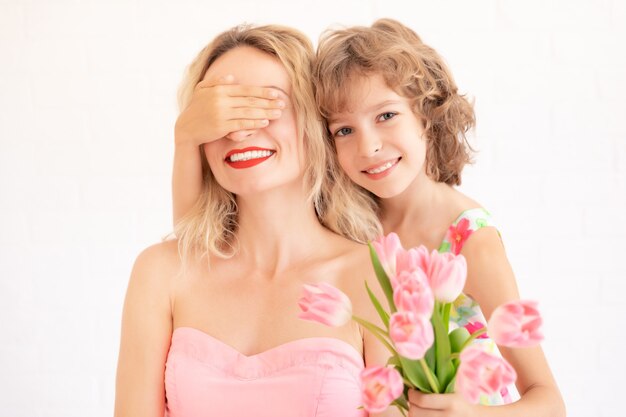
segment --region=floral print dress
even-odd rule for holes
[[[439,249],[440,253],[449,252],[459,255],[464,244],[471,236],[473,232],[488,226],[495,227],[490,213],[482,207],[464,211],[449,228]],[[450,316],[452,324],[459,327],[466,327],[470,333],[486,326],[487,322],[477,302],[467,295],[462,293],[455,301]],[[512,385],[491,396],[481,395],[480,404],[487,405],[499,405],[511,403],[515,399],[519,398],[516,387]],[[478,337],[473,343],[480,343],[487,352],[501,355],[495,343],[485,334]]]

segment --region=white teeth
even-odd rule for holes
[[[242,161],[246,161],[252,159],[264,158],[271,156],[273,152],[268,150],[257,150],[253,151],[249,151],[241,153],[236,153],[231,155],[228,159],[232,162]]]
[[[372,174],[377,174],[385,171],[393,166],[397,161],[398,160],[394,160],[386,163],[385,164],[373,169],[367,170],[366,171],[367,173]]]

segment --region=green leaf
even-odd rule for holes
[[[436,375],[440,387],[445,387],[454,376],[454,368],[450,357],[451,351],[450,344],[440,311],[438,301],[436,303],[431,320],[433,325],[435,336],[436,368]]]
[[[397,367],[401,366],[401,364],[398,356],[392,356],[388,358],[387,365],[391,365],[395,367]]]
[[[416,360],[412,360],[399,356],[400,361],[404,374],[407,378],[412,383],[421,391],[427,393],[433,393],[427,378],[422,368],[420,363]]]
[[[365,285],[369,296],[382,321],[387,329],[388,329],[389,325],[389,314],[384,310],[379,301],[369,287],[367,281],[365,281]]]
[[[381,264],[373,245],[369,241],[368,245],[370,250],[370,255],[375,272],[380,285],[387,299],[391,312],[393,313],[397,311],[395,304],[393,300],[393,292],[390,281]]]
[[[435,364],[436,356],[435,349],[435,345],[433,342],[433,344],[428,350],[425,355],[425,359],[428,366],[433,372],[434,374],[436,368]]]
[[[453,393],[455,392],[455,388],[456,374],[449,383],[444,392],[447,393]]]

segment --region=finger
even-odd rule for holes
[[[241,131],[232,132],[225,136],[227,138],[236,142],[238,142],[242,141],[246,139],[259,130],[239,130]]]
[[[222,87],[227,94],[232,97],[253,97],[269,99],[277,99],[281,95],[285,95],[279,90],[268,87],[264,87],[244,85],[228,85]]]
[[[422,409],[409,406],[409,410],[408,417],[442,417],[445,415],[443,411],[439,410],[436,410]]]
[[[219,85],[230,85],[235,83],[235,79],[233,75],[227,74],[229,75],[224,75],[208,77],[203,79],[196,85],[195,89],[206,88],[213,87]]]
[[[264,128],[270,123],[267,119],[261,120],[245,119],[227,120],[225,127],[229,132],[233,132],[243,130],[254,130]]]
[[[417,390],[413,389],[409,389],[408,392],[408,401],[418,406],[421,399],[424,394]]]
[[[255,97],[251,96],[245,97],[231,97],[229,100],[229,105],[234,108],[243,107],[271,109],[281,109],[285,107],[285,102],[279,99],[275,100],[268,99]]]
[[[414,390],[409,390],[408,397],[409,402],[415,406],[424,409],[438,410],[442,410],[448,407],[453,399],[451,395],[447,394],[428,394],[424,393]]]
[[[269,119],[271,120],[279,118],[282,114],[282,111],[279,109],[267,109],[245,108],[233,108],[228,111],[229,116],[227,120],[243,119],[247,119],[262,120]]]

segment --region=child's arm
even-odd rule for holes
[[[448,411],[450,416],[523,417],[565,417],[565,406],[541,347],[512,349],[499,347],[502,354],[517,372],[517,387],[521,396],[520,400],[511,404],[494,407],[467,404],[459,394],[427,395],[416,392],[410,393],[410,401],[423,409],[411,410],[410,416],[421,416],[424,408]],[[461,252],[466,257],[468,268],[468,276],[464,292],[476,300],[487,320],[498,305],[520,298],[513,272],[496,229],[487,226],[475,232],[465,244]]]
[[[466,286],[466,293],[471,295],[479,304],[486,319],[490,317],[496,307],[506,302],[520,298],[514,274],[497,231],[490,226],[477,231],[466,243],[461,253],[466,257],[468,266],[468,276]],[[516,384],[521,397],[519,401],[503,407],[481,407],[490,409],[486,416],[532,416],[536,417],[551,416],[565,416],[565,406],[542,349],[538,347],[514,349],[499,347],[503,356],[515,369],[518,375]]]
[[[175,151],[172,182],[173,212],[174,224],[187,214],[202,192],[202,164],[201,159],[202,145],[225,137],[236,141],[244,139],[248,132],[266,127],[270,120],[278,118],[281,114],[275,114],[271,111],[284,107],[284,103],[278,99],[278,94],[274,89],[254,86],[235,85],[232,75],[215,79],[205,79],[196,86],[191,101],[178,117],[175,128]]]
[[[185,214],[189,212],[201,193],[202,187],[201,148],[198,146],[180,144],[176,143],[175,148],[172,181],[173,215],[174,224],[176,224]]]

